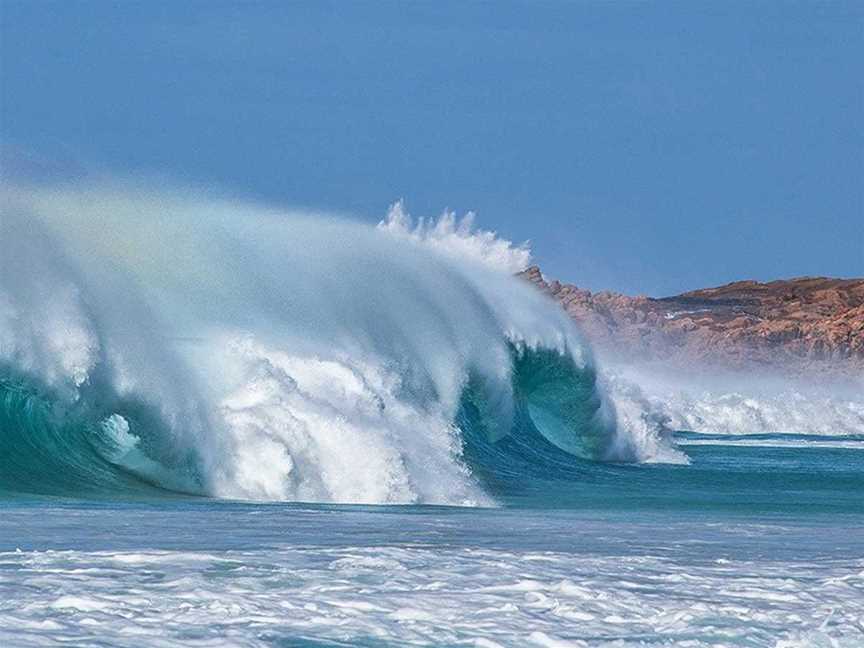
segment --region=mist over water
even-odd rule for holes
[[[601,357],[600,362],[608,376],[607,389],[611,394],[637,392],[643,396],[647,408],[665,420],[665,424],[673,429],[711,434],[741,435],[790,434],[826,436],[864,435],[864,380],[838,372],[836,376],[800,376],[792,367],[785,373],[781,368],[770,372],[763,370],[719,370],[715,367],[699,367],[663,366],[656,361],[642,361],[638,358],[631,358],[627,361]]]
[[[377,228],[324,215],[292,212],[192,194],[117,185],[108,187],[9,188],[4,191],[0,235],[4,252],[0,272],[0,376],[3,393],[3,488],[40,491],[73,488],[99,491],[148,487],[234,498],[333,502],[491,504],[496,500],[465,456],[470,440],[489,444],[515,433],[535,435],[539,444],[573,459],[633,461],[684,457],[672,448],[662,427],[645,423],[639,411],[618,410],[599,384],[591,353],[561,308],[511,274],[530,258],[528,251],[447,215],[435,223],[413,223],[399,202]]]

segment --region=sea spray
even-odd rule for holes
[[[185,193],[115,185],[108,187],[9,188],[4,192],[0,236],[5,251],[0,270],[0,357],[7,385],[23,385],[46,412],[37,436],[29,438],[11,411],[0,433],[17,466],[0,468],[2,487],[14,490],[22,472],[28,475],[26,488],[51,489],[59,466],[72,461],[73,484],[105,490],[140,482],[150,487],[234,498],[379,503],[492,504],[496,494],[480,474],[497,466],[472,466],[471,439],[494,444],[514,434],[527,434],[562,463],[584,460],[642,461],[657,455],[662,429],[633,435],[630,415],[621,419],[600,385],[591,353],[565,313],[555,303],[511,275],[528,251],[447,217],[435,225],[411,226],[403,210],[377,228],[323,214],[300,213]],[[464,430],[466,399],[485,404],[480,430]],[[61,456],[52,454],[60,441],[74,450]]]

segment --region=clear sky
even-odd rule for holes
[[[333,209],[376,222],[399,196],[414,215],[435,215],[445,208],[477,211],[479,224],[516,241],[530,239],[535,258],[547,274],[585,286],[659,295],[745,278],[769,279],[809,274],[864,276],[864,4],[860,2],[467,2],[16,2],[0,0],[0,132],[4,165],[161,175],[275,203]]]

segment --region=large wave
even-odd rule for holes
[[[511,276],[509,263],[527,253],[483,232],[473,240],[468,225],[410,228],[402,207],[378,228],[321,214],[305,214],[176,192],[115,188],[16,188],[3,191],[0,230],[0,489],[61,493],[166,491],[236,498],[346,502],[492,504],[498,474],[543,465],[569,470],[584,460],[637,461],[679,456],[665,442],[662,431],[643,411],[615,408],[599,384],[592,356],[564,312],[544,296]],[[447,236],[476,253],[454,255]]]

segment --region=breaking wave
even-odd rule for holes
[[[637,396],[643,410],[652,413],[666,428],[702,434],[706,444],[710,441],[707,435],[719,436],[713,443],[725,436],[730,443],[737,437],[750,436],[750,445],[772,445],[771,437],[811,437],[826,440],[836,437],[853,439],[864,435],[864,384],[854,377],[837,377],[819,380],[795,378],[791,376],[747,374],[743,372],[708,375],[697,368],[681,375],[671,375],[669,371],[633,362],[628,367],[618,363],[606,363],[606,390],[616,402],[632,400]]]
[[[156,192],[128,186],[119,188],[9,188],[2,193],[0,276],[0,490],[64,493],[187,493],[229,498],[334,502],[494,504],[502,474],[570,478],[585,461],[682,461],[684,456],[670,445],[665,428],[634,399],[614,405],[603,388],[592,357],[563,310],[532,288],[510,276],[512,268],[528,259],[528,252],[447,216],[437,224],[412,225],[400,203],[378,228],[319,214],[294,213],[181,192]]]

